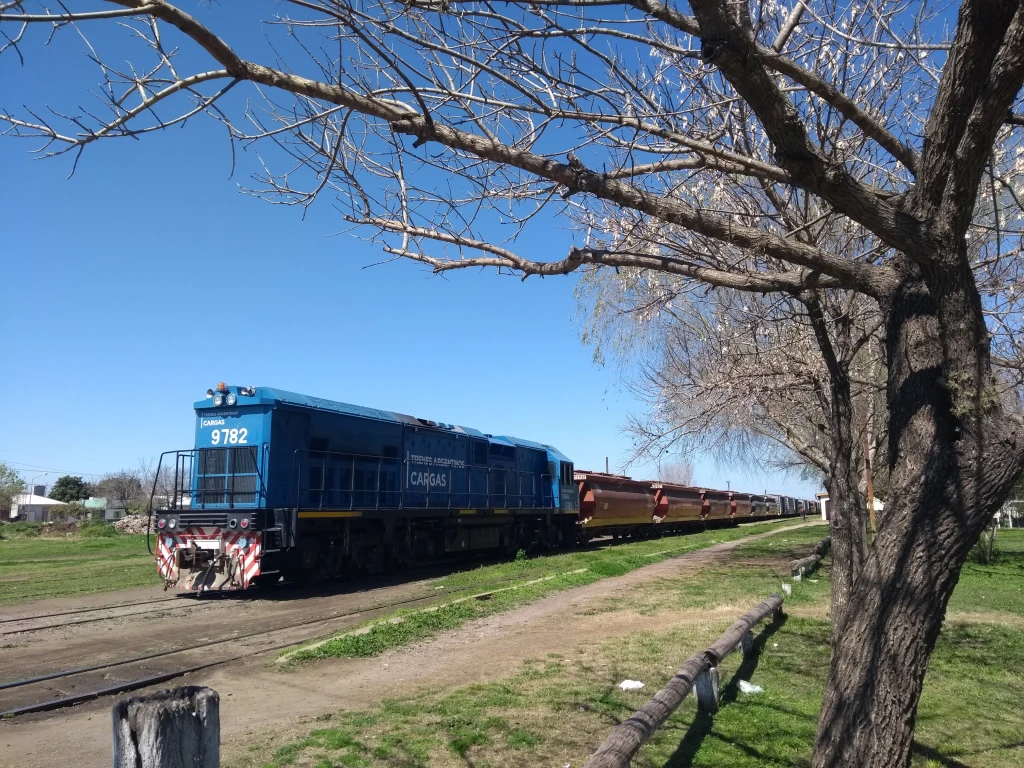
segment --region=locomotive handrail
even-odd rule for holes
[[[161,469],[164,456],[173,453],[177,455],[183,451],[178,450],[164,451],[159,457],[156,471],[153,477],[153,481],[147,511],[147,521],[146,538],[147,548],[150,554],[154,555],[150,541],[150,536],[152,525],[153,503],[155,492]]]
[[[425,509],[449,509],[480,506],[491,508],[507,507],[535,509],[553,507],[555,497],[545,484],[553,482],[553,474],[528,472],[517,469],[468,464],[460,468],[466,472],[466,489],[455,491],[453,469],[437,467],[445,477],[444,490],[440,491],[428,481],[421,492],[409,489],[406,481],[410,467],[434,465],[394,457],[302,448],[293,450],[293,474],[295,481],[295,507],[323,509],[331,507],[353,510],[357,508],[407,508],[408,494],[415,493],[422,496]],[[355,482],[357,460],[376,464],[376,488],[357,488]],[[382,489],[383,469],[387,463],[400,471],[397,489]],[[339,477],[336,486],[333,476],[328,486],[328,471],[344,463],[348,464],[349,475],[347,489],[341,486]],[[495,492],[491,477],[497,472],[510,473],[505,478],[505,492]],[[318,486],[313,484],[311,477],[304,483],[303,467],[319,468]],[[485,473],[485,488],[482,493],[473,489],[473,476],[479,472]],[[356,503],[356,494],[373,494],[373,502]],[[524,494],[524,476],[532,479],[533,492]],[[395,494],[397,504],[381,504],[385,494]],[[541,482],[541,499],[538,507],[536,480]],[[334,494],[345,495],[348,499],[333,503]],[[485,501],[483,505],[474,503],[481,495]],[[431,503],[439,496],[445,500],[441,503]],[[510,494],[508,488],[513,482],[516,490]],[[460,496],[465,498],[464,504],[455,503]],[[517,504],[510,504],[509,500],[517,500]]]
[[[217,508],[235,509],[237,496],[252,496],[254,505],[258,506],[268,498],[264,476],[269,458],[269,444],[265,442],[258,446],[237,446],[230,448],[195,448],[166,451],[161,454],[153,481],[148,507],[148,516],[151,523],[156,491],[165,457],[173,454],[175,458],[174,476],[167,500],[167,509],[174,511],[184,511],[184,499],[189,498],[189,509],[205,509],[217,503]],[[226,465],[224,489],[207,489],[199,487],[198,479],[202,476],[197,472],[195,463],[200,452],[207,450],[239,450],[246,449],[252,455],[255,472],[238,474],[226,471],[231,467]],[[237,477],[256,477],[256,482],[253,490],[237,490],[231,482]],[[227,500],[221,503],[207,501],[207,496],[213,492]]]
[[[195,495],[199,498],[199,509],[206,509],[208,505],[206,497],[212,491],[227,498],[226,504],[229,509],[235,509],[235,495],[254,495],[253,503],[259,505],[261,500],[266,500],[266,488],[263,478],[263,472],[266,467],[266,461],[261,461],[261,453],[269,461],[269,444],[264,441],[258,449],[256,445],[242,446],[235,446],[227,448],[196,448],[194,452],[213,450],[235,451],[247,449],[252,456],[255,473],[242,473],[228,472],[229,466],[225,466],[225,489],[195,489]],[[229,491],[228,485],[229,479],[233,480],[239,476],[255,476],[258,481],[258,487],[252,490],[236,491],[233,486]],[[201,476],[205,477],[210,475],[193,472],[194,464],[189,469],[189,476],[195,475],[197,479]],[[190,486],[189,495],[194,495]],[[184,463],[181,470],[184,477]],[[195,455],[190,458],[194,463]]]

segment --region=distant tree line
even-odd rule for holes
[[[65,475],[57,479],[49,493],[49,497],[76,508],[65,510],[68,516],[79,516],[79,512],[85,513],[80,507],[79,502],[95,497],[105,499],[108,506],[124,507],[126,514],[138,514],[146,510],[154,472],[148,464],[144,463],[137,469],[123,469],[103,475],[99,480],[93,483],[87,482],[80,476]]]
[[[106,500],[108,506],[123,507],[126,514],[141,514],[147,511],[151,492],[155,488],[158,496],[173,492],[173,478],[165,471],[157,472],[151,462],[142,461],[138,468],[127,468],[105,474],[94,482],[88,482],[82,476],[66,475],[59,477],[52,486],[48,494],[49,498],[62,502],[64,506],[52,509],[49,516],[53,519],[84,518],[94,513],[104,517],[104,510],[89,510],[81,503],[90,498],[101,498]],[[26,484],[14,468],[0,461],[0,509],[4,519],[18,495],[26,491]]]

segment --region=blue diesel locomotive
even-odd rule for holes
[[[194,591],[239,590],[283,577],[302,582],[342,575],[356,575],[476,551],[506,552],[576,545],[579,498],[571,461],[551,446],[512,437],[486,434],[475,429],[268,388],[220,385],[195,404],[196,419],[195,448],[163,453],[160,466],[165,475],[173,473],[173,487],[152,502],[158,569],[166,584]]]

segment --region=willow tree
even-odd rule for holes
[[[843,289],[877,302],[886,342],[890,495],[887,513],[855,586],[832,657],[816,738],[813,765],[887,766],[908,764],[916,709],[927,665],[963,561],[1024,463],[1022,427],[999,395],[986,309],[972,260],[972,237],[985,242],[985,262],[996,270],[1020,251],[1020,214],[982,205],[981,190],[1019,212],[1021,112],[1018,96],[1024,76],[1024,4],[997,0],[965,0],[953,9],[928,3],[800,4],[790,14],[773,2],[622,0],[407,0],[291,0],[274,6],[295,13],[270,20],[267,46],[238,37],[242,24],[213,27],[166,0],[63,3],[57,15],[31,0],[7,0],[0,7],[3,52],[30,67],[55,44],[80,45],[98,24],[108,29],[87,54],[99,69],[99,87],[62,105],[44,83],[30,106],[5,105],[8,133],[40,139],[43,153],[80,155],[93,141],[134,138],[205,115],[226,124],[233,143],[270,145],[255,193],[305,206],[327,191],[336,192],[353,224],[381,240],[386,253],[424,263],[437,271],[483,266],[530,275],[558,275],[596,264],[666,272],[709,286],[768,294]],[[576,244],[559,258],[538,259],[515,252],[513,234],[552,215],[578,225]],[[864,232],[871,247],[850,251],[808,241],[799,234],[819,216]],[[793,195],[807,214],[796,222],[772,213],[763,200],[773,194]],[[817,134],[825,114],[843,116],[841,141]],[[998,331],[1015,339],[1018,323]],[[261,13],[248,2],[237,13]]]

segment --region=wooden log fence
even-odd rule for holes
[[[708,713],[716,713],[719,703],[719,683],[718,666],[729,654],[738,648],[747,656],[754,648],[752,629],[765,618],[781,616],[783,597],[776,593],[759,604],[735,622],[712,646],[691,656],[672,679],[646,704],[629,718],[613,728],[601,746],[584,764],[584,768],[627,768],[641,747],[672,715],[692,689],[695,693],[699,710]]]
[[[208,687],[186,686],[146,696],[134,697],[118,702],[112,709],[114,742],[113,753],[113,768],[219,768],[220,725],[219,720],[219,695]]]
[[[791,576],[797,579],[801,579],[805,573],[813,571],[830,549],[831,537],[825,537],[814,545],[812,549],[812,554],[807,557],[797,560],[792,561],[790,565]]]

